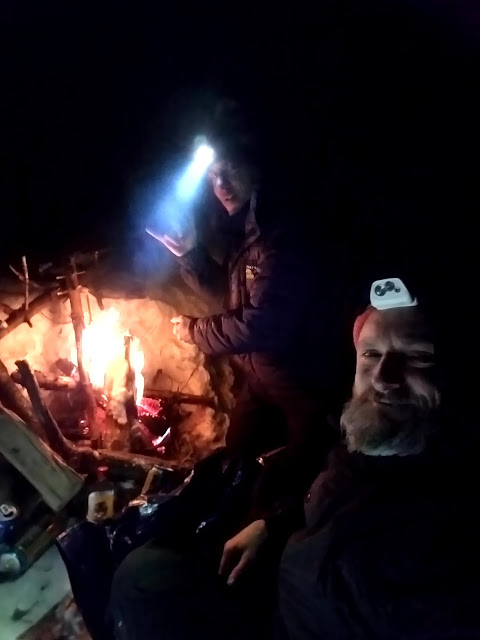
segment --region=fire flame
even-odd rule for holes
[[[135,399],[136,403],[140,403],[143,397],[144,379],[142,372],[145,362],[139,339],[134,337],[130,338],[129,359],[129,364],[126,360],[126,353],[125,338],[129,335],[128,331],[121,331],[119,319],[120,313],[114,307],[100,313],[85,329],[82,337],[83,359],[84,365],[88,373],[92,384],[95,388],[109,390],[109,396],[113,398],[126,391],[126,383],[130,367],[134,375]],[[73,348],[71,356],[72,362],[77,362],[76,352]]]

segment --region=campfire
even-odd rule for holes
[[[109,401],[116,400],[125,403],[130,391],[129,377],[132,376],[134,400],[136,404],[140,404],[143,397],[144,379],[142,372],[145,362],[144,355],[139,338],[132,337],[128,330],[122,330],[120,326],[120,312],[113,307],[106,311],[101,311],[98,317],[85,328],[82,335],[82,347],[84,363],[92,385],[96,389],[105,390]],[[76,349],[72,348],[70,360],[78,366]]]
[[[145,359],[139,338],[131,335],[129,330],[121,328],[120,313],[115,307],[101,311],[81,332],[81,351],[85,373],[96,395],[96,403],[105,410],[105,418],[110,418],[110,422],[117,426],[117,438],[109,441],[108,436],[111,431],[106,423],[100,428],[99,437],[111,448],[128,448],[128,442],[121,436],[122,426],[132,427],[132,421],[138,418],[138,407],[143,410],[149,407],[148,402],[143,403],[143,395],[145,384],[142,372],[145,364]],[[78,369],[78,352],[76,346],[71,349],[70,362],[75,365],[71,375],[79,382]],[[159,414],[161,406],[157,407],[155,415]],[[97,410],[95,420],[99,419]],[[128,432],[125,433],[128,441]]]
[[[110,459],[138,460],[139,455],[159,457],[169,464],[189,466],[221,443],[227,420],[219,405],[226,405],[218,386],[218,370],[210,369],[201,353],[193,346],[178,342],[172,334],[170,320],[180,310],[166,301],[103,296],[86,285],[90,268],[99,262],[96,256],[75,256],[60,268],[48,266],[40,283],[29,276],[26,260],[22,261],[23,272],[15,270],[24,288],[24,305],[19,305],[18,293],[1,301],[0,357],[4,365],[0,385],[0,401],[33,427],[60,454],[67,457],[72,445],[98,451]],[[47,427],[39,416],[39,402],[46,407],[50,416]],[[25,396],[16,385],[25,388],[31,400],[32,409],[25,413]],[[78,465],[78,451],[73,457]]]

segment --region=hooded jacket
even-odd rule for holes
[[[270,384],[277,378],[293,380],[297,384],[314,381],[334,389],[336,364],[339,360],[338,348],[343,328],[341,287],[338,281],[332,282],[331,275],[321,263],[321,253],[314,246],[306,231],[298,221],[275,212],[275,205],[259,198],[255,193],[244,216],[244,232],[221,266],[200,244],[180,259],[182,274],[186,282],[199,293],[216,296],[223,295],[226,312],[197,319],[190,326],[191,339],[205,353],[211,355],[236,355],[245,371]]]
[[[279,576],[280,610],[283,626],[282,640],[362,639],[397,640],[480,638],[480,562],[478,517],[475,512],[476,490],[475,466],[469,456],[437,446],[419,456],[379,458],[348,453],[342,446],[331,453],[327,466],[314,483],[305,500],[305,528],[293,536],[283,554]]]

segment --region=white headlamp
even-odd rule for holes
[[[370,296],[371,305],[378,310],[383,310],[404,307],[412,307],[418,305],[417,299],[412,297],[402,280],[398,278],[388,278],[386,279],[378,280],[373,283],[371,287]]]
[[[194,154],[194,162],[196,166],[204,170],[206,170],[212,163],[215,157],[215,153],[213,148],[207,144],[201,144],[196,150]]]

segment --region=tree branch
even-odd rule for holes
[[[33,432],[43,440],[47,442],[46,434],[41,423],[33,411],[31,403],[26,399],[19,388],[11,378],[4,363],[0,359],[0,400],[5,407],[14,413],[30,427]]]
[[[4,326],[0,327],[0,340],[24,322],[29,322],[31,318],[44,308],[57,296],[57,290],[49,290],[49,291],[42,293],[29,303],[27,311],[24,305],[10,313],[4,322]]]

